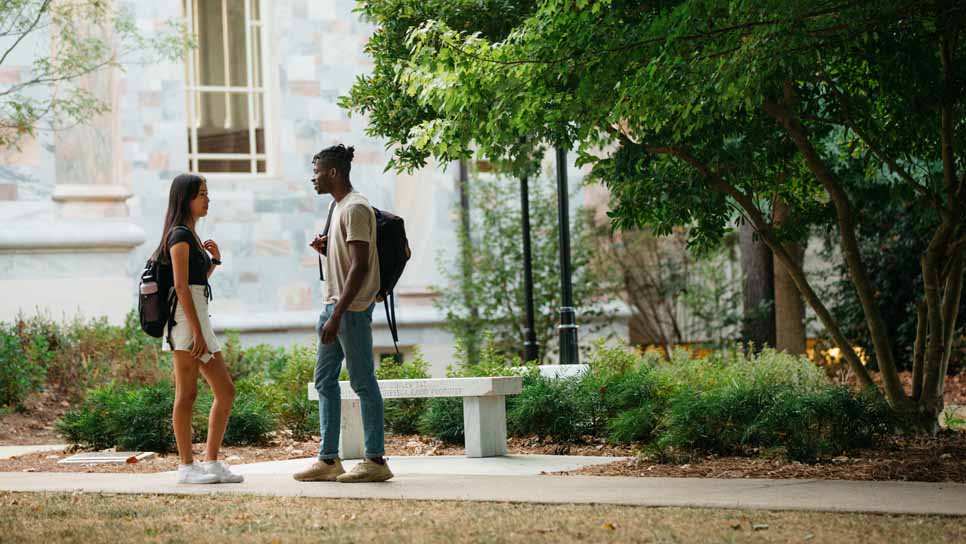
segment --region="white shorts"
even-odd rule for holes
[[[190,290],[203,335],[209,352],[213,354],[221,351],[220,345],[211,325],[209,311],[209,302],[205,294],[205,285],[189,285]],[[176,307],[174,318],[175,324],[171,329],[170,336],[171,345],[166,338],[163,344],[163,350],[169,351],[172,343],[174,351],[191,351],[194,341],[190,323],[186,316],[183,305],[179,302]],[[164,333],[167,337],[167,327]]]

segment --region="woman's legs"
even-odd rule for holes
[[[199,370],[199,362],[186,351],[174,351],[175,398],[172,419],[173,428],[181,463],[187,465],[193,463],[192,440],[192,415],[194,403],[197,396],[197,381]]]
[[[221,353],[216,351],[208,363],[199,365],[201,370],[213,393],[214,399],[209,416],[208,432],[205,461],[214,461],[218,459],[218,454],[228,421],[235,395],[235,388]]]

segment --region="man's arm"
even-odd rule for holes
[[[329,344],[335,341],[339,328],[341,318],[348,309],[361,288],[369,270],[369,243],[362,241],[349,241],[348,245],[350,258],[350,267],[344,288],[332,313],[323,327],[321,339],[324,344]]]
[[[333,311],[333,315],[341,317],[351,304],[360,290],[369,271],[369,243],[362,241],[352,241],[348,243],[350,259],[350,266],[345,285],[337,303]]]

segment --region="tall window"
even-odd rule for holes
[[[185,14],[199,46],[188,54],[187,63],[188,158],[190,170],[205,173],[238,173],[259,174],[268,172],[266,148],[265,111],[266,97],[262,65],[262,23],[260,0],[182,0]]]

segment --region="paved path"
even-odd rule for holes
[[[484,458],[468,458],[464,456],[389,456],[390,469],[397,475],[455,475],[506,476],[534,476],[542,474],[576,470],[588,466],[606,464],[627,459],[626,457],[528,455],[505,455],[507,456]],[[244,475],[265,474],[282,475],[286,477],[310,465],[316,459],[310,458],[237,465],[233,465],[232,470]],[[358,461],[354,460],[345,460],[342,464],[346,470],[351,470]]]
[[[69,446],[66,445],[28,445],[24,446],[0,446],[0,459],[6,459],[30,453],[51,451],[58,452],[63,450]]]
[[[191,494],[225,493],[340,498],[481,501],[549,503],[600,503],[651,506],[703,507],[906,514],[936,514],[966,516],[966,484],[791,480],[646,478],[521,475],[538,466],[537,459],[515,456],[490,463],[491,474],[462,474],[487,465],[487,459],[464,463],[436,458],[391,458],[390,462],[398,477],[382,484],[301,483],[291,479],[292,470],[311,461],[304,460],[236,466],[237,471],[247,474],[244,484],[203,486],[177,485],[173,473],[135,474],[52,473],[0,473],[0,490],[33,492],[72,491],[130,493]],[[433,463],[449,467],[434,474],[413,472]]]

